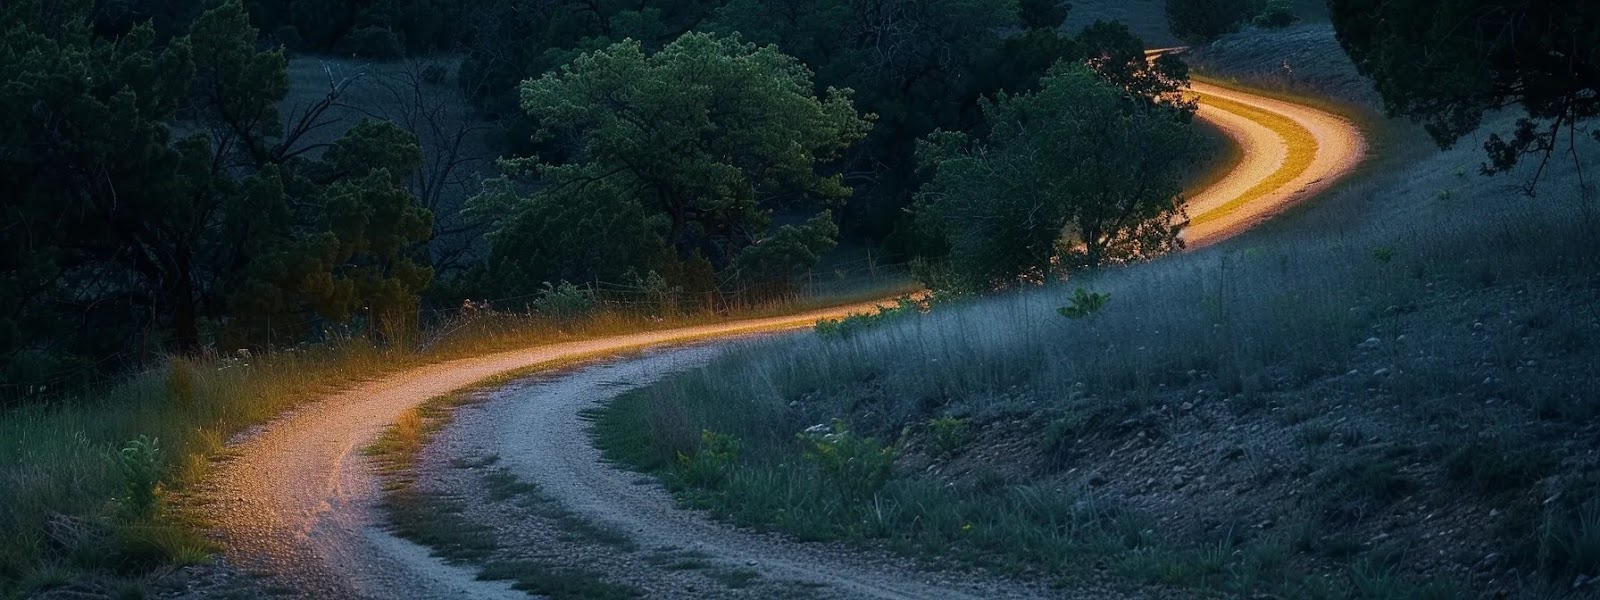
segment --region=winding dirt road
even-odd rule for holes
[[[205,508],[223,543],[228,561],[249,571],[275,573],[283,583],[309,597],[430,598],[523,596],[500,583],[476,581],[471,569],[443,564],[422,548],[383,532],[375,506],[380,492],[372,466],[361,451],[402,412],[429,399],[498,375],[583,358],[608,356],[643,348],[805,328],[822,318],[869,310],[870,304],[790,316],[627,335],[539,347],[429,365],[357,385],[282,417],[231,445],[232,459],[220,465],[210,479]],[[1205,245],[1226,238],[1333,184],[1360,162],[1365,146],[1358,129],[1343,119],[1312,108],[1203,83],[1194,84],[1202,105],[1197,117],[1215,125],[1242,147],[1244,160],[1220,182],[1190,197],[1191,226],[1184,236],[1193,245]],[[675,519],[657,518],[672,511],[668,498],[609,495],[603,487],[619,485],[604,474],[587,442],[570,434],[577,407],[592,400],[593,387],[574,384],[558,395],[516,394],[519,403],[546,403],[520,413],[536,431],[567,431],[566,437],[540,440],[529,450],[507,454],[553,489],[592,491],[568,498],[582,514],[620,519],[643,538],[700,536],[731,559],[747,561],[801,580],[822,580],[845,595],[867,597],[961,597],[972,593],[944,583],[929,583],[928,576],[840,565],[791,546],[747,545],[747,540],[706,533]],[[602,506],[589,501],[598,497],[613,499]]]
[[[1358,127],[1344,118],[1311,107],[1253,94],[1197,79],[1191,88],[1200,101],[1196,118],[1219,129],[1241,149],[1242,160],[1216,184],[1191,194],[1186,203],[1191,225],[1181,234],[1191,247],[1203,247],[1231,237],[1328,188],[1355,169],[1366,155],[1366,140]]]

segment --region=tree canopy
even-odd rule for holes
[[[933,176],[919,195],[918,213],[948,236],[953,274],[962,287],[981,290],[1009,287],[1020,281],[1041,281],[1058,273],[1144,259],[1181,247],[1178,232],[1185,223],[1180,194],[1182,177],[1194,158],[1196,142],[1178,109],[1136,101],[1083,66],[1061,64],[1052,70],[1035,93],[1001,96],[982,104],[989,134],[981,138],[958,132],[937,132],[922,143],[918,156]]]
[[[1448,146],[1480,127],[1487,112],[1519,105],[1526,116],[1507,137],[1496,133],[1485,144],[1489,159],[1483,170],[1490,173],[1509,169],[1530,153],[1548,158],[1559,143],[1572,141],[1577,123],[1600,116],[1600,6],[1587,0],[1525,2],[1502,0],[1329,0],[1329,10],[1340,42],[1361,72],[1372,78],[1390,113],[1420,121],[1440,146]]]
[[[262,325],[275,320],[281,332],[311,331],[318,322],[340,322],[365,307],[374,318],[414,319],[417,292],[431,280],[431,271],[413,258],[414,245],[428,238],[431,215],[415,205],[401,180],[421,162],[414,137],[389,123],[365,122],[313,158],[298,141],[318,117],[305,112],[287,129],[277,107],[288,87],[282,52],[258,50],[242,4],[232,0],[204,12],[180,35],[159,44],[152,26],[143,23],[111,38],[94,34],[87,2],[60,4],[26,1],[8,5],[0,19],[0,111],[0,182],[8,191],[0,246],[5,247],[7,285],[0,287],[0,343],[9,381],[66,368],[77,358],[129,360],[128,349],[193,351],[204,339],[228,338],[241,345],[267,343]]]
[[[820,173],[817,164],[835,158],[867,132],[871,118],[856,114],[848,90],[830,89],[818,98],[808,68],[770,46],[756,46],[734,37],[690,32],[654,54],[632,39],[584,54],[559,71],[527,82],[521,88],[522,106],[537,125],[540,138],[559,142],[563,160],[524,159],[508,162],[514,174],[537,174],[539,186],[526,197],[508,180],[473,201],[473,210],[505,214],[490,237],[495,247],[494,265],[523,272],[532,286],[558,278],[591,282],[664,256],[680,258],[703,257],[720,269],[733,264],[742,251],[766,238],[773,209],[830,205],[849,195],[839,175]],[[551,226],[583,239],[560,245],[528,240],[527,235]],[[531,242],[544,251],[534,255],[514,250]],[[832,222],[812,227],[834,231]]]

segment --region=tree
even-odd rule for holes
[[[17,2],[0,13],[0,110],[0,185],[6,186],[6,223],[0,239],[17,271],[0,294],[9,345],[0,349],[7,362],[129,361],[128,347],[193,352],[206,340],[262,344],[267,340],[246,335],[274,315],[280,325],[347,318],[358,305],[402,318],[431,274],[412,260],[416,245],[426,238],[430,217],[401,185],[419,160],[414,138],[389,124],[365,123],[330,145],[303,144],[307,133],[330,122],[322,116],[338,92],[284,119],[278,109],[288,85],[282,52],[260,50],[241,3],[232,0],[205,11],[180,35],[161,43],[153,27],[142,23],[110,38],[94,33],[88,3]]]
[[[882,239],[900,226],[913,192],[920,183],[915,166],[916,140],[936,129],[965,130],[978,123],[978,99],[1002,89],[1029,89],[1052,63],[1071,52],[1070,40],[1055,32],[1065,14],[1061,5],[1031,0],[1020,7],[1015,0],[731,0],[718,12],[712,29],[737,33],[760,43],[774,43],[816,70],[820,85],[852,88],[861,107],[881,117],[868,140],[851,153],[846,176],[859,191],[843,212],[857,236]]]
[[[1509,137],[1493,134],[1484,145],[1489,157],[1484,173],[1507,171],[1528,154],[1542,155],[1541,167],[1564,140],[1576,159],[1577,124],[1600,115],[1600,8],[1590,1],[1514,2],[1507,0],[1329,0],[1330,13],[1340,42],[1362,73],[1372,78],[1390,114],[1420,121],[1441,147],[1449,147],[1463,136],[1479,128],[1486,112],[1520,105],[1525,114]],[[1536,174],[1527,191],[1538,181]]]
[[[1168,0],[1166,4],[1166,14],[1171,32],[1178,38],[1190,43],[1201,43],[1210,41],[1223,35],[1237,31],[1240,25],[1255,16],[1259,8],[1255,0]]]
[[[586,51],[600,50],[625,39],[635,40],[648,51],[655,51],[700,25],[723,3],[719,0],[641,0],[630,2],[607,0],[486,0],[466,13],[463,40],[466,52],[459,79],[465,91],[482,105],[496,111],[514,112],[518,87],[523,80],[555,70]]]
[[[732,263],[742,250],[766,236],[772,209],[834,203],[850,193],[837,175],[819,174],[817,163],[834,158],[866,133],[871,119],[857,114],[850,101],[850,90],[830,89],[818,99],[806,66],[768,46],[759,47],[732,36],[689,33],[652,55],[631,39],[580,56],[561,70],[522,84],[522,106],[539,128],[539,138],[561,143],[561,163],[524,159],[508,163],[516,173],[536,173],[540,184],[531,198],[523,199],[505,182],[473,201],[474,211],[505,212],[491,235],[503,252],[516,230],[548,228],[552,222],[575,223],[582,216],[570,212],[573,205],[604,207],[634,217],[627,223],[593,223],[578,230],[655,235],[678,258],[705,256],[720,269]],[[640,239],[585,235],[582,245],[549,249],[560,254],[534,257],[497,254],[492,260],[501,265],[531,262],[596,264],[582,257],[601,251],[587,244],[634,246]],[[610,269],[647,265],[621,264]]]
[[[1042,80],[1039,92],[1000,96],[982,106],[990,134],[982,141],[958,132],[938,132],[925,141],[918,152],[924,166],[934,174],[919,196],[918,212],[943,231],[951,243],[949,259],[962,286],[982,290],[1007,287],[1021,280],[1039,282],[1057,273],[1143,259],[1182,247],[1178,234],[1184,223],[1180,183],[1195,154],[1195,135],[1173,108],[1136,101],[1083,66],[1060,64]]]

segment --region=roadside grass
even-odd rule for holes
[[[0,598],[31,595],[72,580],[89,578],[137,588],[157,567],[205,562],[215,551],[193,509],[194,492],[215,461],[226,459],[228,440],[289,410],[353,384],[428,363],[549,344],[779,314],[893,296],[913,289],[904,279],[888,278],[831,282],[817,294],[786,303],[746,306],[725,314],[656,315],[626,310],[602,310],[579,318],[555,319],[529,314],[490,313],[461,318],[425,332],[417,345],[383,346],[363,338],[338,339],[329,343],[254,356],[212,356],[193,359],[175,358],[124,381],[52,402],[20,406],[0,414],[0,515]],[[151,441],[151,477],[130,477],[119,458],[130,443],[141,438]],[[129,512],[139,496],[150,497],[148,510]]]
[[[1288,597],[1457,597],[1476,584],[1424,565],[1415,547],[1427,540],[1379,538],[1376,528],[1401,510],[1497,512],[1497,532],[1481,531],[1495,555],[1440,559],[1507,561],[1521,574],[1495,582],[1515,596],[1564,597],[1599,565],[1600,486],[1581,454],[1598,405],[1580,392],[1596,383],[1584,364],[1600,334],[1600,305],[1586,300],[1596,295],[1600,258],[1574,169],[1552,163],[1541,198],[1531,201],[1508,190],[1517,181],[1466,180],[1456,165],[1479,159],[1471,148],[1430,154],[1408,149],[1415,162],[1348,185],[1269,233],[1252,233],[1203,251],[1077,277],[1066,285],[948,305],[851,332],[774,340],[619,398],[594,413],[596,442],[617,462],[658,476],[682,503],[733,521],[812,540],[846,540],[927,558],[1070,582],[1101,567],[1131,580],[1227,593],[1268,593]],[[1155,516],[1097,487],[1094,475],[1097,451],[1198,437],[1234,438],[1205,424],[1221,417],[1265,432],[1226,456],[1253,478],[1246,489],[1305,489],[1303,501],[1267,496],[1280,520],[1272,529],[1223,527],[1224,533],[1180,535],[1157,526]],[[905,454],[936,446],[926,423],[947,417],[974,423],[976,443],[957,457]],[[1079,286],[1113,298],[1093,315],[1067,320],[1056,314]],[[985,437],[985,424],[1015,422],[1039,437],[1032,445]],[[1222,412],[1194,416],[1185,430],[1171,414],[1202,395]],[[1333,206],[1348,202],[1364,211],[1358,220]],[[975,467],[990,441],[1005,445]],[[1247,495],[1228,501],[1240,508],[1258,499]],[[960,464],[965,474],[934,468]]]

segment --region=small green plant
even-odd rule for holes
[[[1387,264],[1392,261],[1395,255],[1395,250],[1391,247],[1378,247],[1373,250],[1373,256],[1378,262]]]
[[[1450,200],[1453,195],[1453,191],[1448,189],[1440,189],[1436,194],[1436,199],[1443,201]]]
[[[699,444],[692,454],[681,453],[677,454],[677,464],[673,473],[679,483],[691,487],[710,489],[717,489],[725,482],[732,467],[738,456],[740,444],[736,437],[707,430],[702,430]]]
[[[166,466],[160,450],[159,438],[140,437],[127,442],[110,456],[122,480],[122,494],[118,500],[125,516],[132,520],[145,520],[153,516],[158,497],[158,487]]]
[[[1103,308],[1110,299],[1110,294],[1092,293],[1079,286],[1075,292],[1069,305],[1057,309],[1058,313],[1069,319],[1082,319],[1094,314]]]
[[[832,479],[842,492],[856,499],[868,498],[880,491],[889,481],[899,451],[892,446],[885,446],[875,438],[859,436],[850,431],[844,420],[835,420],[831,426],[816,425],[800,433],[799,437],[806,445],[805,456],[819,466],[823,473]]]
[[[970,433],[967,420],[951,416],[945,416],[928,421],[928,425],[934,449],[939,456],[946,457],[954,456],[970,441]]]

